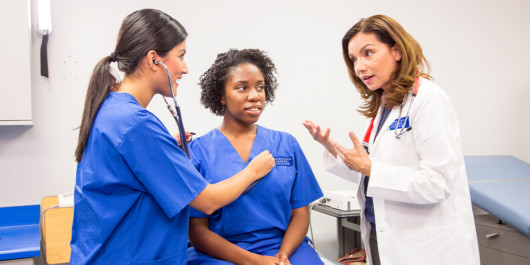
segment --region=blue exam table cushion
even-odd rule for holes
[[[28,205],[26,206],[4,207],[0,207],[0,261],[5,260],[35,257],[40,256],[40,235],[39,229],[40,207],[39,205]]]
[[[0,227],[0,260],[18,259],[23,258],[35,257],[40,255],[40,248],[39,244],[40,240],[39,233],[39,224],[29,225],[7,227]]]
[[[485,210],[530,238],[530,164],[511,156],[466,156],[465,160],[470,189],[472,203]]]

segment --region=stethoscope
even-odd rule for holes
[[[419,85],[419,76],[420,78],[419,74],[416,78],[413,93],[412,91],[411,101],[407,109],[406,115],[403,124],[398,133],[398,129],[401,118],[401,115],[403,107],[404,102],[401,104],[400,109],[398,123],[395,130],[394,129],[396,139],[400,139],[401,136],[405,133],[413,129],[411,123],[408,128],[404,128],[409,120],[410,120],[409,116],[409,112],[412,105],[416,96],[417,96]]]
[[[419,86],[419,81],[420,75],[418,74],[415,80],[414,87],[411,97],[411,101],[407,109],[406,115],[404,120],[398,132],[398,128],[400,124],[402,111],[404,103],[403,101],[401,105],[399,115],[397,121],[396,128],[394,131],[396,139],[400,139],[401,136],[412,129],[412,125],[410,123],[409,127],[405,128],[407,121],[410,121],[409,115],[410,109],[418,92]],[[371,123],[367,130],[363,139],[362,144],[368,154],[368,144],[373,127],[374,122],[375,118],[372,118]]]
[[[180,147],[188,157],[189,158],[190,157],[188,143],[186,137],[186,135],[183,123],[180,108],[178,105],[173,91],[171,79],[170,75],[169,70],[166,65],[162,62],[161,61],[153,60],[153,64],[157,65],[159,64],[163,66],[166,71],[168,77],[170,89],[172,97],[174,104],[174,110],[171,106],[167,101],[165,97],[163,97],[168,109],[174,118],[177,124],[179,131],[180,143],[181,143]]]

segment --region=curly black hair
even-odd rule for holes
[[[276,71],[276,67],[269,57],[263,51],[256,49],[245,49],[241,50],[231,49],[227,52],[218,54],[216,59],[212,66],[201,76],[199,84],[201,88],[201,102],[205,108],[209,108],[212,113],[219,116],[224,115],[224,106],[220,103],[225,90],[225,85],[230,73],[234,68],[243,63],[249,63],[254,65],[259,68],[264,77],[265,87],[265,102],[269,103],[273,102],[275,95],[275,91],[278,85],[275,75]]]

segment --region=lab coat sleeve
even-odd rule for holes
[[[352,170],[347,167],[339,156],[336,158],[326,150],[324,150],[323,157],[323,163],[324,167],[327,171],[344,179],[348,181],[353,182],[359,184],[362,177],[361,173]]]
[[[453,190],[453,186],[457,177],[466,177],[459,174],[463,161],[463,156],[461,150],[458,123],[449,97],[439,88],[433,84],[435,89],[420,89],[416,100],[411,110],[412,125],[410,146],[400,146],[397,140],[398,145],[393,147],[381,146],[379,152],[395,152],[394,157],[398,161],[402,148],[414,148],[420,163],[405,165],[406,163],[397,162],[393,164],[389,161],[381,162],[376,159],[373,160],[367,195],[375,198],[417,204],[429,204],[441,202],[450,196]]]

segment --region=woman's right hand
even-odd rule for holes
[[[249,162],[246,168],[239,172],[235,175],[222,181],[212,184],[208,184],[204,190],[194,199],[190,203],[191,206],[200,211],[209,215],[218,209],[225,206],[235,200],[255,182],[269,173],[275,165],[275,159],[268,150],[265,150]]]
[[[330,137],[330,129],[328,128],[324,129],[326,130],[321,129],[320,125],[316,124],[313,121],[307,120],[303,122],[303,124],[309,132],[315,141],[319,142],[321,144],[327,149],[329,153],[336,157],[337,156],[337,152],[335,148],[335,143]]]
[[[249,163],[246,169],[251,170],[253,171],[256,177],[256,179],[259,179],[263,177],[269,173],[275,166],[275,160],[271,153],[267,150],[265,150],[255,157]]]

